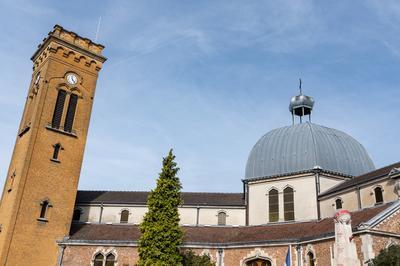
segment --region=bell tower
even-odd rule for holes
[[[32,57],[33,71],[24,110],[0,203],[0,265],[56,265],[59,251],[57,242],[69,234],[88,129],[98,74],[106,58],[101,54],[104,47],[56,25],[40,45]]]

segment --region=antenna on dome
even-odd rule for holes
[[[298,116],[299,118],[300,123],[302,123],[302,117],[308,115],[309,119],[309,122],[311,122],[311,114],[314,104],[314,100],[311,96],[303,95],[302,90],[302,81],[300,77],[299,80],[299,90],[300,94],[296,96],[292,97],[291,102],[290,100],[289,111],[291,112],[292,116],[292,123],[294,126],[295,122],[295,116]]]
[[[299,87],[300,95],[302,95],[302,81],[300,77],[299,79]]]

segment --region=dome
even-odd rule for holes
[[[302,115],[306,115],[310,114],[310,113],[313,108],[314,104],[314,100],[312,97],[301,94],[296,96],[295,96],[291,99],[289,107],[289,111],[291,112],[295,112],[297,115],[301,115],[301,108],[304,107],[303,113],[304,112],[306,112]]]
[[[312,122],[306,122],[276,129],[269,132],[263,136],[254,146],[251,151],[247,162],[245,174],[246,179],[286,174],[312,169],[317,166],[324,170],[336,172],[347,175],[357,176],[375,169],[374,164],[363,146],[353,138],[347,134],[341,131],[311,123]]]

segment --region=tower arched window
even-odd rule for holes
[[[40,214],[39,218],[42,219],[46,219],[46,215],[49,207],[49,201],[47,200],[45,200],[41,202]]]
[[[284,192],[284,220],[287,221],[292,221],[295,219],[294,214],[294,190],[290,187],[286,187],[283,192]]]
[[[277,222],[279,219],[279,195],[278,190],[274,189],[271,189],[269,192],[269,222]]]
[[[383,191],[381,187],[377,187],[374,189],[375,199],[376,204],[379,204],[383,203]]]
[[[51,123],[52,128],[60,129],[60,126],[63,113],[66,96],[66,94],[67,94],[65,90],[60,89],[58,92],[58,96],[57,97],[54,111],[52,121],[52,125]]]
[[[52,159],[58,161],[58,157],[59,155],[60,149],[62,149],[61,145],[62,144],[58,143],[54,145],[53,146],[54,150],[53,151],[53,155]]]
[[[339,198],[335,200],[335,205],[337,210],[342,209],[343,202],[341,202],[343,201]]]
[[[105,266],[114,266],[115,264],[115,255],[111,253],[107,255],[106,260]]]
[[[122,210],[121,213],[120,219],[120,223],[128,223],[129,217],[129,211],[127,210]]]
[[[226,212],[222,211],[220,211],[217,216],[218,216],[218,225],[226,225],[226,219],[227,215]]]
[[[77,106],[78,96],[75,94],[71,94],[70,97],[65,120],[64,127],[64,131],[69,132],[71,132],[74,120],[76,108]]]
[[[308,266],[315,266],[315,259],[314,255],[310,250],[307,254]]]
[[[93,263],[94,266],[103,266],[104,257],[103,254],[99,253],[95,255]]]

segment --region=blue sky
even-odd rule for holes
[[[99,17],[102,17],[98,41],[106,46],[104,54],[108,59],[100,74],[82,171],[79,185],[79,189],[126,190],[148,190],[152,188],[161,166],[161,158],[173,147],[181,170],[180,175],[184,191],[241,191],[246,160],[251,148],[262,135],[272,129],[291,124],[291,117],[288,108],[289,99],[298,92],[298,77],[303,78],[303,91],[316,99],[313,122],[345,131],[363,144],[378,167],[399,161],[400,99],[400,1],[127,1],[45,1],[1,0],[0,5],[0,27],[2,35],[0,46],[0,78],[1,82],[0,105],[0,183],[4,182],[14,143],[32,70],[30,58],[37,46],[56,23],[85,37],[94,38]]]

